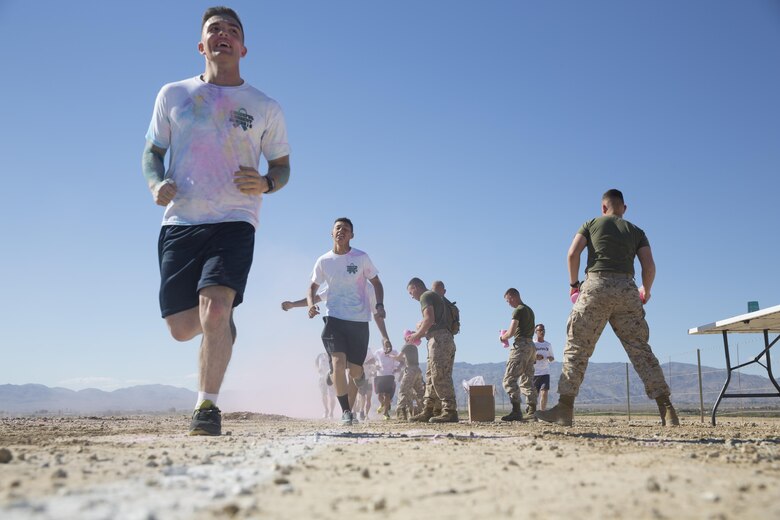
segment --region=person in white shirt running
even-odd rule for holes
[[[327,283],[328,290],[322,336],[323,345],[331,357],[333,365],[333,380],[338,400],[342,409],[342,424],[351,425],[355,419],[352,409],[357,393],[358,385],[366,384],[363,366],[368,349],[369,335],[368,323],[374,310],[383,320],[386,316],[383,302],[385,293],[376,268],[367,253],[351,247],[350,242],[354,236],[354,226],[347,217],[337,218],[332,228],[333,248],[318,258],[313,269],[310,286],[307,295],[308,315],[311,319],[320,313],[315,301],[319,287]],[[383,339],[383,345],[393,349],[383,322],[376,322]],[[377,302],[371,310],[366,288],[368,282],[374,287]],[[349,380],[345,374],[349,370]]]
[[[390,418],[391,403],[395,393],[396,386],[395,375],[400,370],[401,364],[398,360],[399,353],[392,349],[392,345],[386,345],[381,349],[377,350],[374,356],[376,360],[376,364],[378,368],[377,374],[374,380],[375,391],[379,400],[380,405],[376,412],[383,416],[386,421]]]
[[[358,388],[358,393],[352,410],[359,415],[359,419],[363,420],[368,417],[371,407],[373,388],[373,383],[376,372],[375,359],[370,351],[363,365],[366,379],[366,383],[362,385]],[[282,302],[281,307],[285,312],[291,309],[307,306],[307,299],[304,298],[294,301],[287,300]],[[366,290],[369,300],[370,308],[376,309],[376,295],[373,287],[370,283],[366,285]],[[327,285],[322,285],[315,296],[314,303],[316,304],[327,300]],[[329,388],[331,393],[333,393],[332,382],[332,363],[328,354],[324,353],[328,361],[329,371],[325,378],[325,383]],[[377,322],[377,327],[384,328],[384,319],[375,311],[372,318]]]
[[[237,339],[232,309],[242,303],[253,256],[255,235],[263,197],[283,189],[290,177],[289,147],[284,117],[278,103],[246,82],[241,76],[239,63],[247,54],[242,23],[234,10],[224,7],[211,7],[203,13],[198,51],[205,59],[204,74],[164,85],[158,93],[142,156],[142,171],[154,202],[166,208],[157,244],[160,273],[159,307],[173,339],[184,342],[201,335],[198,396],[190,425],[189,435],[221,435],[221,414],[216,401]],[[267,160],[267,174],[259,172],[261,156]],[[167,170],[164,158],[170,149]]]
[[[539,396],[539,410],[546,410],[546,407],[550,385],[550,363],[554,361],[554,357],[551,344],[545,340],[545,328],[544,324],[537,324],[535,328],[536,340],[534,343],[536,348],[536,359],[534,369],[534,376],[533,383]]]

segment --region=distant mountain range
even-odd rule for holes
[[[626,363],[590,363],[576,401],[577,407],[598,410],[626,410]],[[487,384],[496,385],[496,408],[509,407],[508,397],[501,387],[506,363],[495,363],[473,364],[455,362],[453,372],[456,394],[459,406],[466,407],[467,399],[462,382],[476,376],[482,376]],[[679,408],[699,408],[698,365],[681,363],[661,364],[667,382],[672,390],[672,401]],[[714,403],[726,379],[726,370],[702,366],[702,390],[705,407],[709,409]],[[776,390],[767,377],[733,373],[728,393],[749,392],[772,392]],[[628,390],[632,409],[652,409],[656,403],[647,398],[642,381],[629,363],[629,378]],[[780,398],[742,398],[723,400],[719,408],[738,407],[767,407],[780,408]],[[551,384],[548,401],[550,406],[557,402],[557,383],[561,375],[562,363],[554,362],[550,364]]]
[[[187,389],[164,385],[143,385],[115,390],[110,392],[94,389],[76,391],[63,388],[52,388],[38,384],[12,385],[0,385],[0,415],[55,414],[98,414],[157,413],[190,410],[197,397],[196,393]],[[590,363],[576,403],[578,408],[598,410],[626,410],[626,363]],[[496,408],[500,410],[509,408],[508,398],[502,387],[505,363],[472,364],[460,362],[454,364],[453,377],[458,405],[467,408],[467,397],[462,382],[481,375],[486,384],[496,385]],[[696,365],[679,363],[661,365],[667,380],[671,385],[673,402],[678,408],[699,409],[699,385]],[[705,407],[710,409],[725,382],[726,370],[702,366],[702,384]],[[728,392],[770,392],[775,390],[767,377],[734,373]],[[646,397],[643,385],[633,368],[629,365],[629,390],[632,410],[651,409],[656,405]],[[780,408],[780,398],[758,399],[725,399],[720,407],[763,407]],[[551,364],[551,390],[549,394],[549,406],[557,402],[557,383],[563,366],[558,361]]]
[[[52,388],[38,384],[12,385],[0,385],[0,414],[64,413],[89,414],[148,412],[171,412],[177,410],[190,410],[197,397],[197,393],[187,389],[164,385],[143,385],[120,389],[109,392],[95,389],[86,389],[77,391],[58,387]]]

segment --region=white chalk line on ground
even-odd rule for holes
[[[248,447],[237,443],[222,443],[210,446],[198,463],[162,466],[157,474],[144,474],[113,481],[86,489],[71,489],[64,487],[57,494],[31,499],[18,499],[0,507],[0,518],[7,519],[61,520],[76,518],[87,520],[181,518],[190,518],[196,513],[226,505],[232,500],[251,497],[258,486],[279,475],[279,469],[303,461],[327,446],[346,443],[369,443],[391,438],[407,438],[411,440],[427,440],[437,443],[453,437],[460,440],[478,440],[485,437],[471,432],[464,434],[442,433],[422,428],[404,429],[394,432],[372,430],[369,420],[358,425],[343,427],[333,423],[312,433],[271,440],[251,434],[232,436],[233,440],[251,443]],[[95,445],[106,443],[115,444],[119,443],[151,445],[160,442],[160,435],[117,435],[90,441]],[[206,438],[189,439],[198,442]]]
[[[148,520],[156,518],[191,518],[194,513],[203,511],[236,498],[252,495],[257,486],[268,481],[278,472],[278,468],[300,462],[334,440],[313,432],[312,434],[275,440],[253,439],[253,444],[247,447],[231,445],[218,446],[199,463],[164,466],[157,475],[146,474],[102,484],[89,489],[71,490],[64,488],[58,494],[34,499],[20,499],[0,507],[0,517],[6,520],[28,519],[45,520],[61,520],[77,518],[87,520],[139,519]],[[226,456],[219,448],[229,452]],[[127,437],[137,442],[138,438]]]

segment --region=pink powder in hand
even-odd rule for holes
[[[408,329],[404,331],[404,339],[408,344],[409,342],[408,338],[416,331],[408,330]],[[418,338],[415,342],[409,344],[412,344],[418,347],[421,343],[421,339]]]

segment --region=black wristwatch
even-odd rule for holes
[[[579,288],[581,284],[581,283],[579,280],[571,284],[570,285],[571,288]]]
[[[378,309],[381,307],[382,308],[384,308],[384,305],[381,303],[379,303],[375,305],[375,308]]]
[[[273,191],[275,187],[275,182],[273,178],[266,174],[265,178],[267,182],[268,188],[264,193],[269,193]]]

